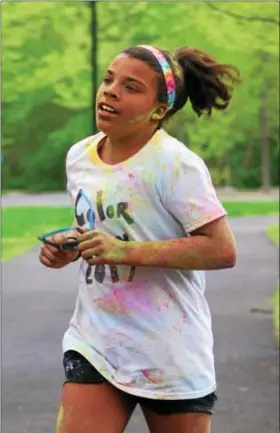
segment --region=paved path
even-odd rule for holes
[[[32,194],[30,193],[14,192],[1,197],[1,202],[2,206],[36,206],[40,205],[53,206],[67,206],[71,204],[70,199],[67,193],[63,192],[36,193]],[[261,191],[241,191],[224,188],[222,189],[216,189],[218,195],[220,200],[229,201],[249,201],[253,200],[258,201],[264,201],[279,200],[279,188],[273,188],[268,194]]]
[[[219,401],[217,407],[217,413],[213,418],[213,433],[276,433],[279,428],[279,387],[278,352],[274,346],[271,315],[266,313],[267,300],[271,295],[278,276],[277,250],[265,236],[263,231],[267,224],[277,218],[232,219],[232,225],[236,235],[238,248],[238,264],[233,270],[208,272],[208,298],[212,309],[215,338],[216,363],[219,392]],[[39,265],[37,258],[37,249],[8,262],[3,265],[2,323],[2,433],[53,433],[63,373],[61,365],[60,342],[74,306],[77,277],[77,264],[60,271],[52,271]],[[148,433],[139,409],[137,409],[125,433]],[[252,313],[250,309],[265,306],[264,312]]]
[[[43,193],[41,194],[37,193],[33,194],[29,193],[14,193],[5,195],[1,197],[1,201],[2,207],[11,206],[70,206],[71,204],[70,198],[68,194],[64,192],[52,192],[50,193]]]

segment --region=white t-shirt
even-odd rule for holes
[[[63,341],[63,351],[75,350],[82,354],[107,380],[120,389],[139,396],[158,399],[188,399],[202,397],[214,391],[216,387],[213,354],[213,341],[209,308],[204,295],[205,287],[204,271],[200,271],[137,267],[100,265],[92,268],[82,259],[80,269],[78,294],[74,313]],[[162,129],[155,133],[151,140],[136,154],[124,162],[111,166],[102,162],[97,153],[97,147],[104,134],[100,133],[76,143],[68,152],[66,164],[68,189],[76,208],[76,217],[81,225],[88,225],[88,205],[79,192],[82,188],[91,201],[95,214],[95,230],[102,232],[107,232],[121,239],[143,242],[157,240],[165,240],[184,237],[194,230],[226,214],[216,195],[208,170],[202,159]]]

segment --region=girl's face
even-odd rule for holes
[[[113,137],[119,137],[140,132],[153,125],[151,121],[151,115],[160,105],[156,103],[157,85],[157,80],[156,73],[145,63],[137,59],[130,57],[126,54],[119,54],[113,61],[107,70],[105,74],[103,82],[98,90],[96,104],[96,119],[97,127],[107,135]]]

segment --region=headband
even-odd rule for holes
[[[167,96],[169,109],[173,108],[176,96],[176,87],[175,78],[171,68],[171,66],[163,54],[157,49],[151,46],[147,45],[141,45],[139,46],[147,50],[152,53],[157,60],[160,66],[164,76],[167,90]]]

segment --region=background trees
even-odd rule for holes
[[[243,82],[236,90],[231,107],[226,113],[215,113],[212,119],[197,119],[188,106],[168,124],[167,129],[205,158],[217,185],[233,185],[240,188],[268,187],[272,184],[278,184],[279,94],[278,4],[270,2],[196,2],[100,2],[96,5],[98,22],[98,80],[101,80],[103,71],[114,55],[126,46],[142,43],[148,43],[173,49],[181,45],[196,46],[209,52],[221,61],[235,64],[241,71]],[[35,190],[65,189],[64,159],[67,149],[76,141],[92,133],[91,36],[90,8],[86,2],[4,2],[2,6],[2,109],[2,180],[3,188],[21,188]]]

